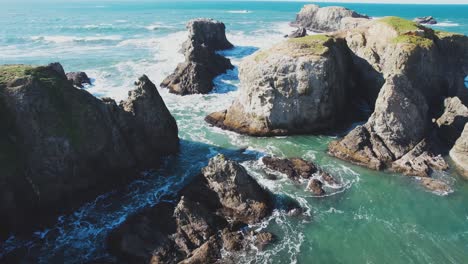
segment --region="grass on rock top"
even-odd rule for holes
[[[4,66],[0,66],[0,84],[5,84],[14,80],[18,78],[24,77],[30,74],[30,70],[34,68],[33,66],[27,65],[2,65]]]
[[[393,39],[393,43],[399,43],[410,44],[416,46],[416,47],[429,48],[434,44],[433,39],[433,33],[431,34],[432,29],[428,29],[421,25],[415,22],[398,17],[386,17],[378,20],[379,22],[387,24],[391,27],[397,32],[398,36]]]
[[[267,50],[262,50],[256,53],[254,60],[258,62],[265,59],[271,54],[284,54],[296,57],[312,55],[322,55],[328,51],[327,43],[334,38],[323,34],[316,35],[311,35],[299,38],[293,38],[279,44]]]

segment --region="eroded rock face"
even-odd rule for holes
[[[207,122],[219,127],[254,136],[269,136],[315,132],[333,128],[343,119],[343,112],[347,103],[346,98],[353,84],[350,80],[352,71],[349,52],[343,39],[338,39],[331,36],[317,35],[291,39],[277,45],[268,50],[260,51],[242,61],[239,70],[241,84],[239,94],[232,105],[225,111],[213,113],[206,118]]]
[[[336,31],[342,29],[342,20],[345,18],[359,18],[367,20],[370,18],[368,16],[359,14],[356,12],[343,7],[339,7],[333,6],[321,8],[317,5],[310,4],[312,5],[305,5],[297,15],[296,20],[291,24],[294,26],[300,26],[312,31],[319,32],[327,32]]]
[[[447,165],[440,156],[440,148],[436,148],[432,145],[434,130],[432,120],[442,107],[444,97],[458,96],[462,102],[466,100],[468,91],[464,86],[463,80],[468,71],[468,37],[445,33],[437,33],[412,22],[393,17],[387,17],[369,23],[346,33],[347,42],[354,55],[354,62],[361,70],[357,87],[364,87],[363,94],[377,94],[374,112],[365,125],[357,127],[341,140],[330,143],[329,154],[374,169],[390,168],[410,175],[427,176],[431,170],[447,169]],[[445,48],[449,46],[458,51],[458,55]],[[444,71],[443,75],[437,74]]]
[[[70,73],[66,73],[67,79],[73,82],[73,86],[74,85],[80,88],[83,88],[83,84],[91,84],[91,81],[85,72],[68,72]]]
[[[305,37],[307,34],[307,30],[305,28],[301,27],[298,28],[298,29],[290,34],[285,36],[285,37],[290,38],[298,38]]]
[[[439,136],[440,136],[450,148],[454,145],[455,141],[459,138],[463,130],[465,125],[468,121],[468,107],[465,106],[458,97],[451,97],[444,100],[444,106],[445,110],[441,117],[437,119],[436,123],[439,128],[438,131]]]
[[[287,175],[289,179],[297,180],[300,178],[309,179],[312,175],[318,171],[317,167],[313,164],[304,160],[299,158],[283,159],[278,158],[274,157],[263,157],[262,160],[263,164],[268,168],[272,170],[278,171]]]
[[[189,33],[189,39],[183,44],[182,51],[185,56],[185,62],[179,64],[173,74],[167,77],[160,86],[168,88],[170,92],[182,95],[203,93],[202,94],[210,92],[213,88],[213,79],[217,76],[233,68],[230,60],[216,53],[216,51],[233,48],[233,45],[226,39],[225,30],[225,25],[221,22],[209,19],[198,19],[190,21],[187,25]]]
[[[0,208],[6,214],[1,220],[1,232],[27,231],[33,226],[43,224],[65,210],[69,210],[101,192],[121,185],[141,170],[157,167],[161,157],[178,151],[177,125],[164,104],[155,86],[144,76],[144,84],[140,82],[125,104],[135,106],[127,108],[119,106],[111,99],[100,100],[83,90],[75,88],[68,80],[59,63],[45,67],[36,67],[21,65],[0,66],[0,136],[0,191],[1,195]]]
[[[464,177],[468,179],[468,122],[465,126],[463,131],[460,137],[456,142],[454,146],[450,152],[450,156],[456,164],[457,168]]]
[[[185,187],[180,193],[181,198],[176,206],[170,204],[162,203],[135,215],[114,230],[108,238],[108,247],[111,254],[117,257],[119,261],[129,262],[156,263],[214,263],[220,260],[222,249],[230,251],[248,250],[250,243],[255,243],[256,247],[263,248],[272,242],[274,238],[272,234],[264,232],[257,233],[253,231],[249,232],[239,230],[247,227],[246,223],[256,223],[271,212],[272,204],[268,193],[237,163],[227,159],[220,154],[212,159],[192,183]]]

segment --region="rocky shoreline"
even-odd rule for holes
[[[388,170],[417,178],[421,185],[432,191],[445,194],[451,191],[447,183],[432,176],[434,172],[449,170],[452,163],[462,176],[468,178],[468,90],[463,80],[468,74],[468,36],[432,30],[416,22],[396,17],[373,19],[346,8],[306,5],[291,24],[299,28],[285,40],[267,49],[260,50],[243,60],[239,67],[240,89],[231,106],[208,115],[205,120],[210,125],[250,136],[266,137],[324,133],[344,130],[360,113],[352,104],[357,101],[366,102],[373,111],[365,123],[350,128],[346,134],[328,144],[328,153],[333,157],[375,170]],[[66,213],[104,192],[127,185],[143,171],[158,168],[163,158],[179,153],[178,127],[156,87],[146,75],[139,77],[127,99],[118,104],[111,98],[96,98],[81,87],[92,82],[85,72],[66,73],[58,62],[46,66],[0,65],[0,208],[6,215],[0,219],[0,239],[12,234],[27,234],[40,227],[47,227],[58,215]],[[220,154],[209,160],[207,166],[170,201],[165,201],[140,211],[126,219],[106,237],[106,248],[114,263],[231,263],[223,258],[227,252],[241,252],[251,250],[252,246],[261,251],[279,239],[274,233],[255,230],[250,226],[263,222],[278,208],[277,197],[258,183],[242,165]],[[225,26],[222,22],[210,19],[194,19],[187,24],[189,36],[182,49],[186,59],[160,85],[173,93],[181,95],[210,93],[214,87],[213,78],[233,68],[230,60],[216,53],[234,47],[226,38]],[[265,156],[258,161],[264,174],[283,175],[298,185],[306,182],[305,189],[317,200],[329,194],[330,187],[343,188],[339,179],[306,159]],[[303,209],[295,203],[288,208],[291,217],[301,215]],[[327,33],[307,35],[307,30]]]

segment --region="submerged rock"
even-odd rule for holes
[[[327,32],[336,31],[342,29],[342,20],[345,18],[358,18],[368,20],[369,18],[368,16],[359,14],[356,12],[343,7],[332,6],[320,8],[318,5],[309,4],[311,5],[305,5],[297,15],[295,21],[290,25],[303,27],[309,30],[319,32]]]
[[[320,196],[324,195],[325,193],[324,189],[322,188],[323,184],[322,182],[316,179],[311,179],[313,180],[309,181],[307,188],[309,190],[315,195]]]
[[[178,135],[176,122],[169,112],[154,85],[145,77],[145,84],[137,88],[125,103],[138,105],[133,111],[119,106],[111,99],[100,100],[83,90],[75,88],[67,79],[60,63],[44,67],[37,67],[22,65],[0,66],[0,182],[0,210],[6,214],[1,220],[1,232],[28,232],[32,227],[44,224],[59,214],[69,210],[102,192],[122,185],[143,170],[157,167],[161,157],[178,152]]]
[[[436,19],[434,17],[430,16],[425,16],[427,17],[419,17],[414,19],[413,21],[420,24],[426,24],[433,25],[438,23]]]
[[[350,82],[352,72],[349,51],[344,40],[324,35],[315,35],[285,41],[267,50],[262,50],[243,60],[239,69],[239,76],[241,83],[239,94],[233,103],[227,110],[210,114],[205,120],[212,125],[244,134],[255,136],[270,136],[316,132],[336,127],[344,118],[343,112],[347,104],[347,95],[351,92],[352,82]]]
[[[217,76],[233,68],[230,60],[216,53],[216,51],[233,48],[233,45],[226,39],[225,30],[225,25],[221,22],[210,19],[198,19],[190,21],[187,25],[189,32],[189,39],[183,45],[182,50],[185,56],[185,62],[179,64],[173,74],[167,77],[161,84],[162,87],[168,88],[170,92],[182,95],[203,93],[204,94],[209,92],[214,88],[213,79]]]
[[[257,247],[263,247],[272,242],[275,237],[269,233],[239,232],[239,227],[246,227],[246,223],[256,223],[271,213],[272,203],[268,193],[237,163],[227,159],[223,155],[219,155],[210,160],[208,166],[203,169],[201,174],[196,177],[193,182],[180,191],[181,198],[176,206],[164,203],[159,204],[134,215],[113,231],[108,238],[108,247],[111,254],[117,257],[119,261],[127,262],[176,263],[214,263],[220,260],[222,250],[232,251],[247,250],[253,241]]]
[[[440,180],[429,178],[421,178],[420,181],[422,186],[431,191],[441,195],[445,195],[451,192],[452,190],[449,185]]]
[[[77,86],[75,87],[83,88],[83,84],[91,84],[91,81],[85,72],[68,72],[70,73],[66,73],[67,79],[71,81],[72,81],[73,85]]]
[[[459,139],[458,139],[453,147],[450,152],[450,156],[456,165],[457,169],[460,171],[461,175],[468,179],[468,122],[465,126],[463,131]]]

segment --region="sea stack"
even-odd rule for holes
[[[33,227],[40,226],[63,212],[71,210],[82,203],[109,189],[121,186],[144,169],[157,168],[160,158],[177,152],[179,143],[177,124],[165,105],[156,88],[146,76],[142,76],[136,84],[136,89],[130,92],[130,97],[119,106],[113,99],[97,99],[85,90],[75,88],[68,79],[59,63],[48,66],[9,65],[0,67],[0,197],[0,209],[3,213],[1,220],[1,233],[29,232]]]
[[[171,93],[183,95],[192,94],[206,94],[213,90],[213,79],[217,76],[234,67],[229,60],[215,52],[232,48],[233,46],[226,38],[224,23],[211,19],[195,19],[187,23],[187,28],[189,32],[189,39],[183,44],[182,51],[185,56],[185,62],[179,64],[173,74],[167,77],[161,84],[162,87],[168,88]]]
[[[333,36],[323,35],[313,35],[300,38],[289,39],[269,49],[260,51],[243,60],[239,68],[239,76],[241,83],[239,94],[232,105],[226,110],[210,114],[206,119],[207,123],[226,129],[254,136],[269,136],[310,133],[333,128],[341,121],[346,107],[348,95],[352,90],[354,84],[348,80],[352,79],[351,59],[348,48],[344,40]]]

